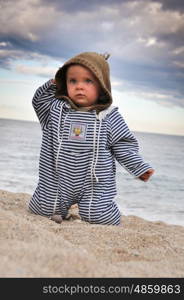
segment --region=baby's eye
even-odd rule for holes
[[[92,83],[94,82],[90,79],[88,77],[85,81],[87,82],[85,83]]]
[[[70,80],[69,78],[69,83],[75,84],[76,83],[76,79],[72,78]]]

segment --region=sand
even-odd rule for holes
[[[122,217],[122,226],[92,225],[81,221],[77,213],[77,205],[71,208],[72,219],[58,224],[44,217],[38,216],[31,213],[27,210],[27,204],[31,195],[20,193],[12,193],[0,190],[0,278],[15,277],[23,278],[26,277],[55,277],[70,278],[74,277],[79,278],[99,277],[104,278],[109,277],[113,278],[136,277],[171,277],[184,277],[184,227],[175,225],[169,225],[162,222],[151,222],[135,216],[127,216]]]

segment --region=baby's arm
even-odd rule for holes
[[[36,90],[36,91],[33,98],[32,103],[41,125],[42,127],[42,129],[46,127],[48,123],[49,119],[50,111],[51,103],[52,105],[52,100],[55,99],[56,86],[54,80],[52,79],[48,81]]]
[[[115,157],[120,164],[132,175],[144,181],[147,181],[154,171],[150,165],[143,160],[139,153],[139,147],[138,142],[133,134],[129,129],[123,118],[118,111],[114,111],[110,118],[111,118],[111,138],[112,150]]]

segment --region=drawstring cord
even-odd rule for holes
[[[62,111],[64,103],[61,105],[59,118],[58,123],[58,128],[57,135],[59,146],[57,152],[55,164],[56,164],[56,175],[58,172],[58,163],[59,155],[62,143],[63,137],[63,132],[61,135],[61,139],[60,136],[60,129],[61,125]],[[53,215],[55,214],[56,208],[57,203],[58,199],[59,185],[58,185],[56,197],[54,203],[53,211]],[[66,120],[67,115],[67,113],[64,120],[64,125]]]
[[[95,150],[96,146],[96,126],[97,128],[96,124],[97,126],[96,122],[96,118],[95,121],[94,125],[93,140],[93,156],[91,166],[91,179],[93,182],[94,167],[95,156],[95,152],[96,148]]]
[[[97,176],[96,175],[96,167],[98,159],[99,153],[100,136],[101,127],[102,121],[100,120],[98,132],[97,143],[97,147],[96,144],[97,126],[97,114],[96,117],[94,127],[93,144],[93,155],[91,167],[91,178],[93,181],[93,175],[95,178],[96,182],[99,182],[99,180]],[[95,153],[96,155],[96,160],[95,157]]]
[[[61,106],[59,118],[58,123],[58,129],[57,133],[58,137],[58,144],[60,141],[60,127],[61,123],[62,111],[64,103],[61,105]]]
[[[98,159],[99,153],[100,136],[100,132],[102,123],[100,119],[98,134],[97,143],[96,158],[96,159],[93,166],[93,174],[95,178],[96,182],[99,182],[99,180],[97,176],[96,177],[96,172],[95,172]],[[96,135],[95,133],[95,139],[93,140],[96,140]],[[97,122],[96,120],[95,123]],[[95,152],[95,149],[94,150]]]
[[[91,218],[91,206],[93,199],[94,186],[93,179],[93,175],[95,178],[96,182],[99,182],[99,180],[97,176],[96,177],[96,172],[95,172],[98,159],[99,153],[100,135],[100,133],[102,121],[100,118],[100,122],[98,131],[97,146],[97,150],[96,147],[96,139],[97,119],[97,115],[96,115],[94,127],[93,144],[93,156],[91,166],[91,198],[89,204],[89,222]],[[96,153],[96,160],[95,157],[95,151]]]
[[[62,144],[63,136],[63,132],[61,135],[61,139],[60,136],[60,129],[61,125],[62,109],[64,104],[63,103],[61,107],[60,114],[58,124],[58,141],[59,145],[56,157],[56,163],[55,161],[56,167],[56,172],[57,174],[58,167],[58,163],[59,155]],[[65,126],[66,117],[67,119],[67,113],[64,119],[64,124]],[[62,127],[64,128],[64,126]]]

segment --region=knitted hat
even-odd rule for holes
[[[87,110],[81,107],[77,107],[68,96],[67,92],[66,81],[66,73],[67,69],[70,65],[77,64],[81,65],[88,68],[98,80],[100,84],[101,88],[101,93],[98,100],[97,104],[94,105],[87,108],[88,111],[94,109],[98,112],[107,108],[112,104],[111,86],[110,79],[110,73],[109,66],[107,60],[110,55],[105,53],[104,55],[93,52],[84,52],[72,58],[65,63],[56,73],[55,78],[57,88],[56,95],[57,98],[63,98],[67,99],[74,108],[78,110]]]

